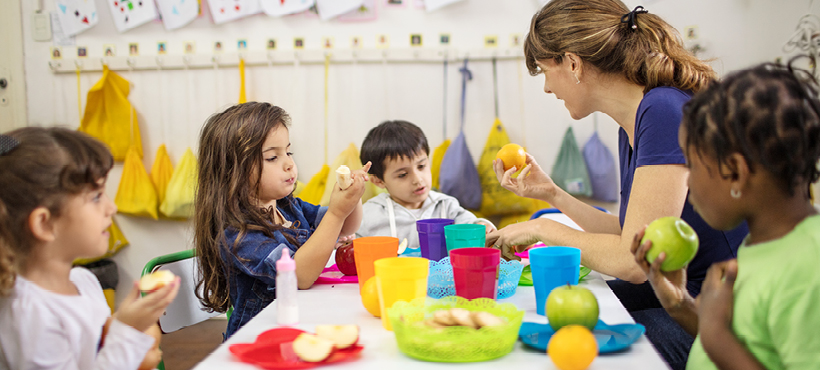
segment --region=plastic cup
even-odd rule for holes
[[[453,273],[456,295],[468,299],[484,298],[497,299],[498,278],[500,258],[500,250],[492,248],[461,248],[450,251],[450,258],[453,269]]]
[[[461,248],[469,248],[473,247],[478,248],[485,248],[486,228],[484,225],[474,224],[458,224],[452,225],[444,226],[446,245],[448,252]]]
[[[551,291],[556,287],[568,284],[573,285],[577,285],[579,280],[581,253],[580,249],[571,247],[557,246],[529,249],[529,256],[532,274],[532,278],[535,291],[537,314],[541,315],[545,315],[545,307],[546,301]]]
[[[393,331],[388,315],[388,309],[396,302],[400,300],[409,302],[418,297],[427,297],[427,284],[429,269],[429,260],[418,257],[393,257],[378,260],[374,262],[382,323],[384,328]]]
[[[437,218],[438,219],[430,219],[418,220],[416,224],[419,237],[421,256],[433,261],[438,261],[448,256],[448,251],[446,245],[444,230],[445,226],[454,224],[454,220]]]
[[[360,291],[367,280],[375,275],[374,268],[374,261],[384,258],[396,257],[398,253],[398,246],[399,242],[398,238],[382,236],[374,236],[368,237],[357,238],[353,240],[353,248],[358,280]]]

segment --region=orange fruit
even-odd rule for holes
[[[376,281],[375,277],[371,277],[363,284],[361,292],[360,291],[362,302],[367,311],[376,317],[380,317],[380,308],[379,299]]]
[[[580,370],[587,369],[592,362],[598,355],[598,347],[594,336],[590,330],[583,326],[577,325],[567,325],[558,330],[550,339],[548,344],[547,353],[557,368],[564,370]]]
[[[503,146],[497,153],[496,159],[500,159],[503,163],[505,172],[511,168],[515,166],[517,170],[520,170],[526,166],[526,157],[524,149],[519,145],[511,143]]]

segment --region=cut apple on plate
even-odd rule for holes
[[[356,325],[316,325],[316,336],[332,341],[337,349],[349,348],[357,343],[359,338],[359,327]]]
[[[159,270],[144,276],[140,279],[139,284],[139,289],[144,292],[152,292],[157,290],[174,281],[176,277],[173,273],[167,270]]]
[[[405,252],[405,251],[407,248],[408,242],[406,238],[404,238],[398,247],[398,255],[400,255]]]
[[[335,344],[333,341],[314,335],[306,333],[302,333],[292,341],[293,350],[297,357],[303,361],[308,362],[320,362],[326,360],[334,352]]]

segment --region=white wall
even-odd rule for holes
[[[290,49],[293,37],[304,37],[307,49],[319,49],[323,37],[333,36],[337,45],[348,45],[351,36],[362,36],[365,49],[374,47],[377,34],[389,34],[391,48],[409,47],[409,33],[423,33],[425,46],[434,46],[439,33],[450,33],[453,47],[461,49],[481,49],[485,35],[498,35],[500,46],[508,48],[512,34],[524,34],[538,5],[536,0],[467,0],[430,14],[411,6],[400,8],[380,6],[377,21],[357,23],[325,22],[302,15],[276,19],[260,15],[218,26],[204,17],[177,31],[166,31],[158,21],[121,34],[115,29],[105,2],[97,0],[99,25],[77,36],[77,45],[88,47],[89,57],[101,57],[104,44],[115,44],[118,56],[126,56],[130,42],[139,42],[141,55],[154,55],[157,41],[167,41],[170,54],[182,54],[183,42],[194,41],[199,54],[209,54],[215,41],[222,41],[227,52],[235,51],[236,39],[247,39],[249,51],[262,51],[267,38],[276,38],[280,49]],[[451,138],[457,132],[460,88],[459,64],[449,64],[447,97],[443,96],[443,69],[441,64],[331,64],[329,83],[329,162],[351,142],[359,146],[368,129],[386,119],[406,119],[422,126],[432,147],[442,142],[443,99],[446,99],[447,133]],[[799,18],[809,10],[810,0],[694,0],[690,1],[650,0],[640,2],[626,1],[630,7],[640,4],[669,21],[677,29],[697,25],[702,43],[708,48],[702,57],[713,58],[715,67],[721,74],[783,55],[781,46],[790,37]],[[121,72],[133,85],[130,99],[139,113],[146,167],[150,168],[157,146],[166,143],[175,163],[187,147],[196,147],[198,132],[206,117],[236,102],[238,91],[238,71],[234,69]],[[571,123],[581,146],[593,132],[592,117],[573,122],[560,101],[543,93],[542,78],[529,76],[522,61],[498,61],[500,115],[513,142],[524,144],[546,169],[552,167],[565,129]],[[307,181],[325,161],[320,139],[323,128],[323,69],[322,65],[251,66],[247,72],[248,100],[269,101],[286,109],[293,118],[291,138],[302,181]],[[79,126],[76,77],[73,73],[53,74],[48,66],[50,44],[32,41],[30,16],[35,2],[21,0],[22,8],[29,124]],[[114,258],[120,267],[121,286],[118,295],[122,297],[130,281],[138,277],[142,267],[151,257],[188,248],[192,243],[190,222],[148,220],[118,215],[117,219],[132,244]],[[479,156],[494,118],[492,72],[490,62],[470,62],[474,78],[468,85],[466,123],[468,143],[474,156]],[[612,152],[617,156],[617,125],[606,116],[599,116],[599,133]],[[83,106],[87,90],[100,78],[101,73],[85,73],[80,77]],[[108,193],[114,197],[122,168],[116,166],[109,178]],[[820,1],[812,5],[812,13],[820,13]],[[69,46],[62,51],[65,56],[76,52]],[[53,10],[55,5],[49,1],[46,9]]]

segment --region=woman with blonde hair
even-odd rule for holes
[[[508,226],[487,236],[488,245],[504,248],[542,241],[548,245],[568,245],[582,249],[582,264],[595,270],[619,278],[608,283],[636,321],[646,326],[648,337],[672,368],[683,368],[693,339],[664,311],[654,294],[645,274],[635,262],[630,247],[634,235],[651,221],[664,216],[679,216],[697,231],[701,244],[698,253],[687,269],[687,288],[692,296],[696,296],[709,266],[715,262],[735,258],[738,247],[748,230],[745,224],[729,231],[715,231],[701,219],[688,201],[687,171],[683,152],[677,143],[683,105],[696,93],[717,77],[709,65],[695,57],[684,48],[678,32],[662,19],[639,6],[631,10],[618,0],[552,0],[534,15],[524,46],[526,64],[532,76],[543,74],[545,80],[544,91],[561,99],[573,119],[581,119],[594,112],[602,112],[618,123],[621,197],[619,216],[611,215],[597,210],[572,196],[553,182],[531,156],[527,154],[527,165],[516,179],[511,176],[517,169],[503,170],[503,164],[498,161],[494,164],[500,184],[520,196],[547,201],[577,223],[585,231],[579,231],[547,219],[537,219]]]

